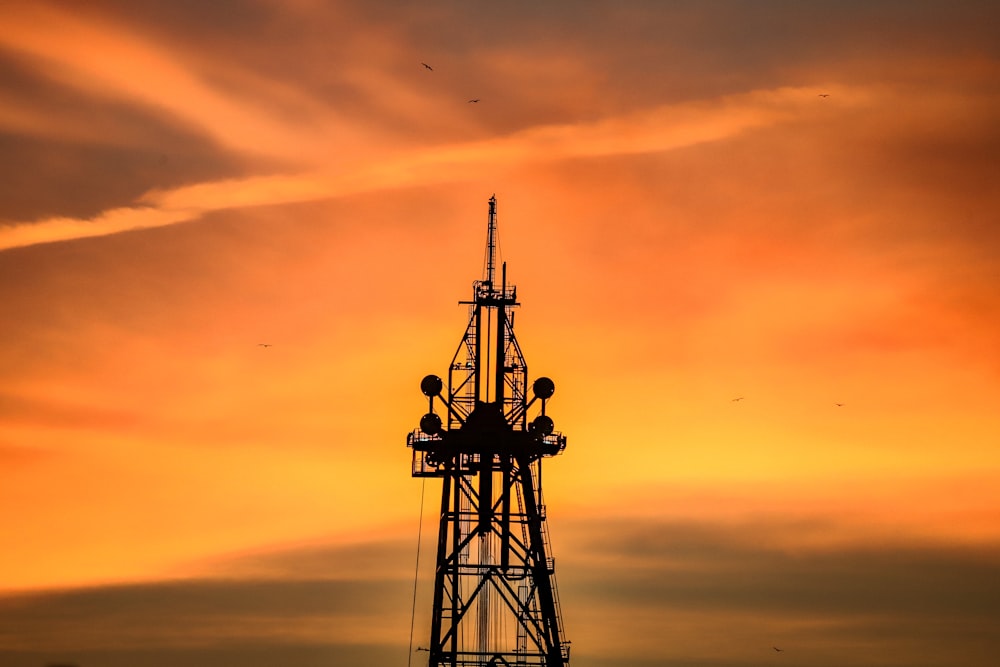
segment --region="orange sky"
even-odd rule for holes
[[[225,656],[246,664],[402,664],[406,657],[421,482],[410,478],[405,437],[425,410],[418,379],[444,370],[462,335],[471,282],[481,276],[488,197],[497,195],[502,256],[520,293],[517,333],[532,373],[557,382],[550,412],[570,443],[564,455],[546,462],[545,489],[573,667],[774,664],[776,644],[800,665],[989,665],[997,653],[1000,535],[1000,189],[1000,55],[994,33],[1000,11],[990,2],[724,2],[368,3],[259,1],[211,3],[4,3],[0,37],[0,380],[0,662],[18,667],[70,660],[85,665],[210,665]],[[431,590],[418,586],[417,645],[427,631]]]

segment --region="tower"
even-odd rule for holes
[[[491,667],[496,665],[558,667],[569,666],[569,642],[564,638],[552,556],[549,547],[541,480],[542,460],[563,452],[567,438],[556,431],[545,409],[555,389],[553,381],[543,376],[533,381],[529,400],[527,366],[514,333],[513,309],[517,306],[516,288],[507,284],[505,262],[501,267],[500,283],[496,281],[497,231],[496,196],[489,199],[485,277],[473,283],[473,300],[459,302],[469,307],[469,321],[449,368],[447,386],[439,376],[427,375],[420,384],[430,409],[421,419],[419,428],[408,435],[407,444],[412,450],[412,476],[442,478],[428,666],[433,667]],[[529,421],[528,412],[538,403],[538,414]]]

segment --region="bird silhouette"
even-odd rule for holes
[[[823,97],[829,97],[829,94],[823,93],[819,94],[818,95],[818,96]]]
[[[264,343],[260,343],[257,345],[266,348],[273,346],[270,344]]]
[[[835,403],[835,406],[840,407],[841,407],[845,404],[841,403]]]
[[[771,647],[777,652],[783,652],[783,649],[781,649],[775,646]]]
[[[433,71],[433,68],[429,65],[427,63],[421,62],[421,63],[427,70],[432,71]]]
[[[477,98],[476,99],[472,99],[468,100],[468,103],[477,103],[481,100]]]
[[[744,397],[741,396],[736,398],[730,399],[733,401],[731,402],[736,402],[744,400]]]

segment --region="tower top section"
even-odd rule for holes
[[[497,228],[496,197],[494,193],[488,201],[489,206],[488,221],[487,250],[485,284],[492,286],[494,284],[495,276],[496,253],[497,247]]]
[[[507,285],[506,272],[506,261],[500,265],[500,281],[498,285],[496,273],[498,249],[497,202],[495,193],[489,200],[487,239],[484,275],[484,279],[473,282],[474,296],[473,301],[460,303],[494,308],[499,306],[510,307],[519,305],[516,300],[516,287]]]
[[[468,324],[449,367],[446,382],[437,376],[428,376],[420,389],[429,398],[429,411],[422,420],[420,429],[411,434],[409,444],[414,447],[414,475],[444,475],[447,460],[461,470],[467,463],[466,458],[453,459],[456,454],[488,457],[492,454],[525,455],[531,459],[558,454],[565,448],[566,438],[555,430],[551,419],[546,413],[546,405],[554,390],[553,382],[544,376],[529,382],[528,366],[514,332],[513,308],[518,306],[516,287],[507,284],[506,263],[497,264],[497,202],[495,194],[489,200],[485,270],[483,279],[473,281],[473,300],[458,302],[469,307]],[[529,421],[528,410],[538,401],[542,413]],[[435,400],[444,407],[443,415],[435,413]]]

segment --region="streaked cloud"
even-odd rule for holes
[[[283,91],[276,84],[265,90],[248,91],[250,96],[241,99],[239,94],[223,92],[178,59],[178,55],[132,33],[114,21],[47,5],[35,4],[13,7],[0,42],[7,48],[40,61],[40,70],[62,85],[77,89],[89,96],[98,95],[126,100],[170,114],[179,121],[195,125],[225,148],[273,153],[281,149],[294,153],[302,150],[301,134],[274,119],[253,102],[256,97],[272,99]],[[296,103],[305,103],[301,97]]]
[[[805,551],[777,548],[763,536],[785,533],[791,539],[807,525],[759,520],[724,526],[713,522],[604,519],[561,521],[559,571],[567,634],[573,642],[574,665],[604,665],[623,658],[641,665],[656,655],[661,664],[769,664],[776,644],[803,665],[828,665],[851,660],[861,650],[868,665],[910,664],[947,646],[952,659],[975,662],[996,650],[993,628],[997,547],[966,548],[886,542],[877,545]],[[231,561],[230,576],[22,594],[0,598],[4,632],[0,655],[53,659],[57,656],[101,657],[103,664],[121,665],[141,651],[162,656],[184,655],[192,666],[213,664],[222,654],[253,664],[253,652],[278,661],[295,659],[310,646],[332,660],[367,646],[377,655],[405,654],[413,580],[397,570],[412,545],[376,541],[347,548],[292,548],[260,557],[248,554]],[[422,611],[417,617],[418,647],[428,619]],[[280,568],[263,579],[258,568],[268,562]],[[420,599],[429,595],[429,580],[419,581]],[[349,579],[328,578],[331,572],[349,575]],[[247,565],[258,570],[258,577],[248,577]]]
[[[595,625],[584,635],[604,660],[611,660],[623,645],[640,647],[628,659],[641,661],[645,652],[657,652],[668,665],[695,659],[700,664],[772,664],[774,644],[785,649],[802,665],[823,665],[854,662],[857,651],[864,651],[866,664],[914,664],[943,644],[955,649],[954,659],[976,662],[992,650],[993,594],[982,588],[982,582],[994,579],[995,546],[964,550],[940,546],[901,544],[814,551],[776,549],[767,539],[778,530],[791,538],[805,526],[769,524],[767,520],[724,526],[708,523],[613,520],[573,528],[571,554],[592,566],[579,569],[573,558],[561,558],[560,582],[566,608],[583,610],[584,620]],[[689,628],[711,626],[707,641],[700,631],[691,637]],[[609,629],[602,630],[602,619],[609,619]],[[664,628],[660,633],[648,634],[654,628]],[[576,584],[561,585],[572,578]]]
[[[506,169],[533,162],[661,152],[730,138],[751,129],[790,120],[808,104],[814,105],[815,89],[788,89],[755,92],[723,99],[663,107],[592,123],[531,128],[503,138],[434,147],[400,155],[387,155],[379,160],[340,165],[333,171],[263,176],[195,184],[171,190],[153,190],[142,196],[136,205],[106,211],[97,217],[88,220],[59,218],[10,225],[0,238],[0,249],[107,234],[192,220],[212,210],[303,202],[390,188],[410,187],[459,180],[471,171]],[[864,93],[846,92],[843,97],[863,103]]]
[[[499,196],[501,251],[524,304],[516,325],[533,373],[553,376],[559,389],[548,410],[570,441],[565,454],[546,463],[546,497],[575,667],[619,666],[626,645],[631,666],[767,664],[786,658],[805,665],[992,665],[998,511],[1000,360],[997,278],[998,63],[996,3],[744,3],[422,3],[276,2],[163,3],[138,1],[72,6],[46,1],[8,7],[0,32],[0,278],[0,458],[4,465],[0,601],[1,660],[17,664],[398,664],[405,658],[418,506],[433,507],[438,486],[410,478],[405,437],[427,405],[416,384],[426,372],[443,373],[466,322],[461,299],[480,272],[487,196]],[[418,588],[417,637],[427,636],[429,564],[424,559]],[[435,522],[423,516],[425,551]]]

